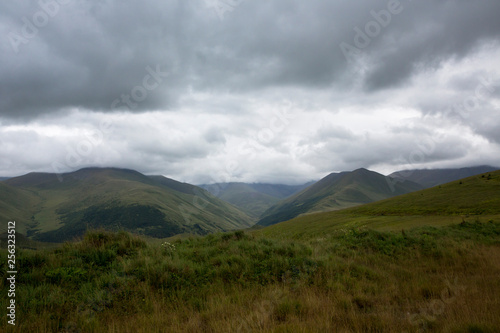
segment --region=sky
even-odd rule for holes
[[[174,179],[195,184],[235,181],[298,184],[320,179],[330,173],[364,167],[384,174],[403,169],[412,169],[500,165],[500,4],[499,0],[457,1],[366,0],[350,1],[302,0],[50,0],[32,1],[0,1],[0,176],[15,176],[31,172],[68,172],[91,166],[131,168],[146,174],[161,174]]]

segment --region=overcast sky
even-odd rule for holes
[[[111,166],[135,169],[146,174],[160,174],[182,181],[199,184],[226,181],[263,182],[296,184],[323,177],[332,172],[365,167],[385,174],[405,168],[463,167],[486,164],[500,167],[500,0],[457,1],[426,1],[226,0],[58,0],[26,1],[0,1],[0,176],[13,176],[33,171],[66,172],[89,166]]]

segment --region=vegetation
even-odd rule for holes
[[[500,170],[467,178],[432,188],[410,193],[364,205],[338,211],[304,215],[289,221],[274,225],[262,230],[264,235],[279,235],[283,237],[300,238],[335,233],[340,229],[366,226],[372,229],[387,230],[399,230],[424,225],[447,225],[461,222],[467,219],[485,221],[491,220],[500,222]]]
[[[72,239],[84,234],[87,229],[94,229],[100,227],[109,230],[124,230],[139,233],[153,237],[169,237],[183,232],[183,229],[177,224],[168,220],[164,213],[155,207],[139,205],[131,205],[127,206],[92,206],[78,212],[64,214],[61,218],[64,222],[64,226],[56,230],[37,235],[34,238],[41,241],[54,242],[61,242],[59,240]]]
[[[90,231],[81,241],[65,244],[55,249],[36,250],[20,249],[17,255],[18,275],[16,301],[17,326],[12,327],[3,320],[1,330],[7,332],[307,332],[415,332],[428,329],[445,332],[496,332],[500,326],[499,277],[500,271],[500,223],[465,221],[459,224],[440,228],[426,227],[394,232],[347,228],[331,234],[299,240],[281,239],[277,233],[264,238],[261,233],[246,233],[241,231],[157,242],[148,242],[124,232]],[[2,269],[2,295],[7,293],[5,269]],[[0,261],[5,268],[7,253],[2,250]],[[3,296],[0,306],[5,309],[8,301]]]
[[[359,169],[351,172],[333,173],[318,182],[304,190],[284,200],[273,206],[263,213],[258,223],[259,225],[266,226],[289,220],[303,214],[309,214],[315,212],[333,211],[368,203],[392,197],[402,194],[422,189],[421,185],[408,181],[400,181],[396,182],[391,179],[375,172],[364,169]]]
[[[122,229],[137,233],[159,237],[165,237],[180,233],[204,234],[246,228],[253,224],[253,220],[235,207],[213,196],[209,192],[195,186],[179,182],[160,176],[146,176],[136,171],[111,168],[88,168],[63,175],[36,173],[10,179],[0,184],[0,208],[7,208],[0,212],[0,217],[4,216],[4,221],[9,221],[14,216],[18,217],[17,231],[35,239],[54,242],[63,242],[83,235],[88,228],[106,228],[112,230]]]

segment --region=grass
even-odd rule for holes
[[[18,275],[16,301],[17,309],[17,326],[9,327],[3,319],[0,330],[7,332],[314,332],[414,332],[421,330],[448,332],[496,332],[500,327],[500,222],[479,223],[472,220],[444,227],[420,227],[397,232],[345,227],[329,234],[314,234],[298,239],[283,239],[277,234],[247,233],[241,231],[151,243],[125,232],[89,231],[81,241],[65,244],[55,249],[36,250],[20,249],[17,254]],[[5,268],[3,268],[0,293],[7,295]],[[0,261],[6,268],[7,252],[2,249]],[[6,309],[7,297],[1,297],[0,307]]]

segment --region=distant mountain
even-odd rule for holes
[[[200,186],[219,198],[234,205],[249,215],[256,218],[260,217],[263,212],[281,200],[311,185],[313,182],[301,185],[266,184],[262,183],[238,183],[220,183]]]
[[[474,222],[500,221],[500,170],[481,174],[458,180],[438,186],[359,206],[336,211],[305,215],[262,229],[267,236],[279,235],[281,237],[306,237],[339,233],[344,233],[346,229],[358,228],[363,231],[363,228],[401,231],[403,229],[426,226],[440,226],[467,221]]]
[[[0,182],[3,181],[4,181],[10,178],[11,177],[0,177]]]
[[[19,177],[12,178],[0,184],[0,207],[11,210],[8,219],[18,219],[20,230],[26,230],[27,235],[36,240],[57,242],[64,241],[83,234],[87,228],[101,228],[113,230],[122,229],[155,237],[167,237],[181,233],[205,234],[211,232],[245,228],[253,225],[253,220],[235,207],[217,198],[204,189],[160,176],[146,176],[136,171],[112,168],[86,168],[78,171],[61,175],[61,182],[55,174],[43,173],[32,173]]]
[[[425,169],[403,170],[395,172],[388,176],[398,180],[407,180],[415,182],[421,185],[425,188],[428,188],[460,179],[500,169],[499,167],[485,166],[478,166],[474,167],[471,167],[455,169]]]
[[[303,214],[308,213],[337,210],[384,199],[394,196],[422,189],[422,186],[410,181],[395,182],[392,178],[384,176],[375,172],[364,169],[360,169],[350,172],[332,173],[308,188],[282,201],[268,209],[257,224],[266,226],[288,220]]]

